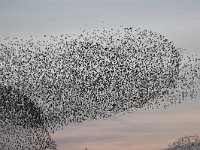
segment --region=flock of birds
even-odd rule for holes
[[[196,56],[190,56],[185,50],[176,48],[173,43],[160,34],[153,31],[129,28],[124,28],[116,30],[112,29],[95,30],[91,32],[83,31],[80,35],[76,36],[63,35],[59,36],[46,36],[39,38],[31,36],[29,39],[7,38],[0,42],[0,147],[4,149],[56,149],[55,143],[50,137],[49,132],[71,123],[81,123],[88,120],[107,118],[116,114],[130,112],[136,109],[142,109],[166,107],[172,104],[179,103],[189,97],[194,98],[199,93],[200,63],[200,59]],[[20,131],[24,128],[24,132]]]
[[[199,150],[200,146],[200,137],[196,135],[197,136],[185,136],[180,138],[176,141],[169,145],[170,146],[166,149],[163,150]]]

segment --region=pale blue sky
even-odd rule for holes
[[[178,47],[180,47],[195,50],[199,50],[200,28],[200,0],[125,0],[0,0],[0,36],[12,36],[36,34],[57,34],[74,33],[79,32],[81,28],[91,29],[100,28],[103,26],[112,28],[116,28],[123,24],[126,27],[130,27],[150,29],[165,35],[172,40],[174,40]]]
[[[199,50],[200,28],[200,0],[125,0],[0,0],[0,37],[13,35],[12,36],[36,34],[57,34],[74,33],[79,32],[81,28],[91,29],[100,28],[103,26],[112,28],[116,28],[123,24],[126,27],[130,27],[150,29],[168,36],[172,40],[174,40],[178,47],[180,47],[195,50]]]
[[[80,27],[92,29],[99,28],[103,26],[107,27],[116,28],[122,25],[127,26],[131,26],[136,28],[140,27],[153,30],[168,36],[168,37],[176,42],[179,47],[195,49],[196,50],[199,48],[198,39],[200,39],[200,0],[0,0],[0,32],[1,36],[12,35],[49,34],[74,33],[78,32]],[[105,24],[101,24],[103,20]]]

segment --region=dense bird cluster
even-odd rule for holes
[[[1,92],[0,111],[1,121],[9,120],[17,126],[22,126],[27,129],[40,129],[41,127],[47,131],[48,129],[55,130],[59,127],[71,123],[80,123],[86,120],[110,117],[115,114],[141,108],[158,107],[162,105],[165,107],[175,103],[179,103],[187,97],[194,98],[198,91],[199,80],[200,75],[199,71],[200,63],[198,58],[194,56],[188,56],[184,50],[175,48],[174,43],[159,34],[151,31],[129,28],[115,30],[96,30],[90,33],[84,30],[80,35],[73,37],[68,35],[54,36],[49,36],[45,35],[41,38],[32,37],[29,39],[11,39],[7,38],[0,43],[0,84]]]
[[[179,139],[171,144],[170,144],[168,149],[164,149],[167,150],[199,150],[200,148],[200,140],[199,136],[186,136],[179,138]]]
[[[52,139],[46,127],[45,129],[44,122],[45,118],[43,113],[42,113],[40,108],[32,101],[31,101],[25,96],[20,93],[18,89],[13,89],[12,87],[0,85],[0,150],[54,150],[58,149],[54,141]]]
[[[43,114],[41,110],[35,103],[25,96],[20,93],[18,89],[13,89],[12,87],[8,86],[1,86],[0,84],[0,113],[1,121],[5,121],[4,122],[8,121],[14,125],[17,125],[25,127],[23,128],[39,127],[43,127],[44,123],[45,116]]]
[[[57,150],[57,147],[55,143],[51,137],[48,131],[43,128],[25,128],[21,126],[16,126],[9,122],[5,122],[0,120],[0,149],[3,150]]]

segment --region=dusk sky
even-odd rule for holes
[[[188,100],[181,104],[174,105],[166,109],[141,111],[135,111],[130,114],[122,115],[117,115],[116,117],[112,117],[105,120],[92,121],[88,122],[78,125],[72,125],[65,127],[62,131],[61,129],[54,134],[52,136],[61,150],[71,149],[76,150],[84,150],[85,146],[90,150],[160,150],[168,147],[168,145],[177,139],[183,136],[196,135],[200,135],[200,121],[199,117],[200,113],[200,104],[199,100]]]
[[[198,0],[0,0],[0,37],[12,37],[50,34],[54,35],[80,33],[80,28],[90,30],[96,29],[104,27],[117,29],[122,25],[126,27],[149,29],[162,34],[174,42],[177,47],[184,48],[191,53],[196,53],[200,55],[200,1]],[[118,116],[102,120],[87,122],[80,125],[72,125],[56,132],[52,135],[58,146],[59,150],[82,150],[86,147],[90,150],[158,150],[167,147],[168,144],[178,138],[185,135],[200,135],[200,119],[198,118],[200,114],[200,104],[199,100],[188,101],[182,104],[169,107],[168,109],[141,111],[130,114]]]

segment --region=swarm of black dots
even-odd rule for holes
[[[199,150],[200,148],[200,139],[198,135],[194,135],[196,136],[185,136],[180,138],[176,141],[171,144],[168,145],[170,146],[166,149],[162,149],[165,150]]]
[[[188,98],[192,99],[196,97],[199,91],[200,65],[200,60],[197,56],[189,55],[186,50],[180,48],[176,48],[173,42],[168,40],[166,37],[150,30],[145,30],[129,28],[124,28],[120,29],[105,29],[90,31],[83,30],[81,34],[72,36],[68,35],[52,36],[45,35],[39,38],[32,36],[28,39],[10,38],[6,38],[0,42],[0,138],[0,148],[7,149],[56,149],[55,143],[51,138],[48,131],[54,131],[59,128],[70,123],[81,123],[87,120],[102,119],[112,116],[116,114],[130,112],[136,109],[142,109],[166,107],[179,103]]]

